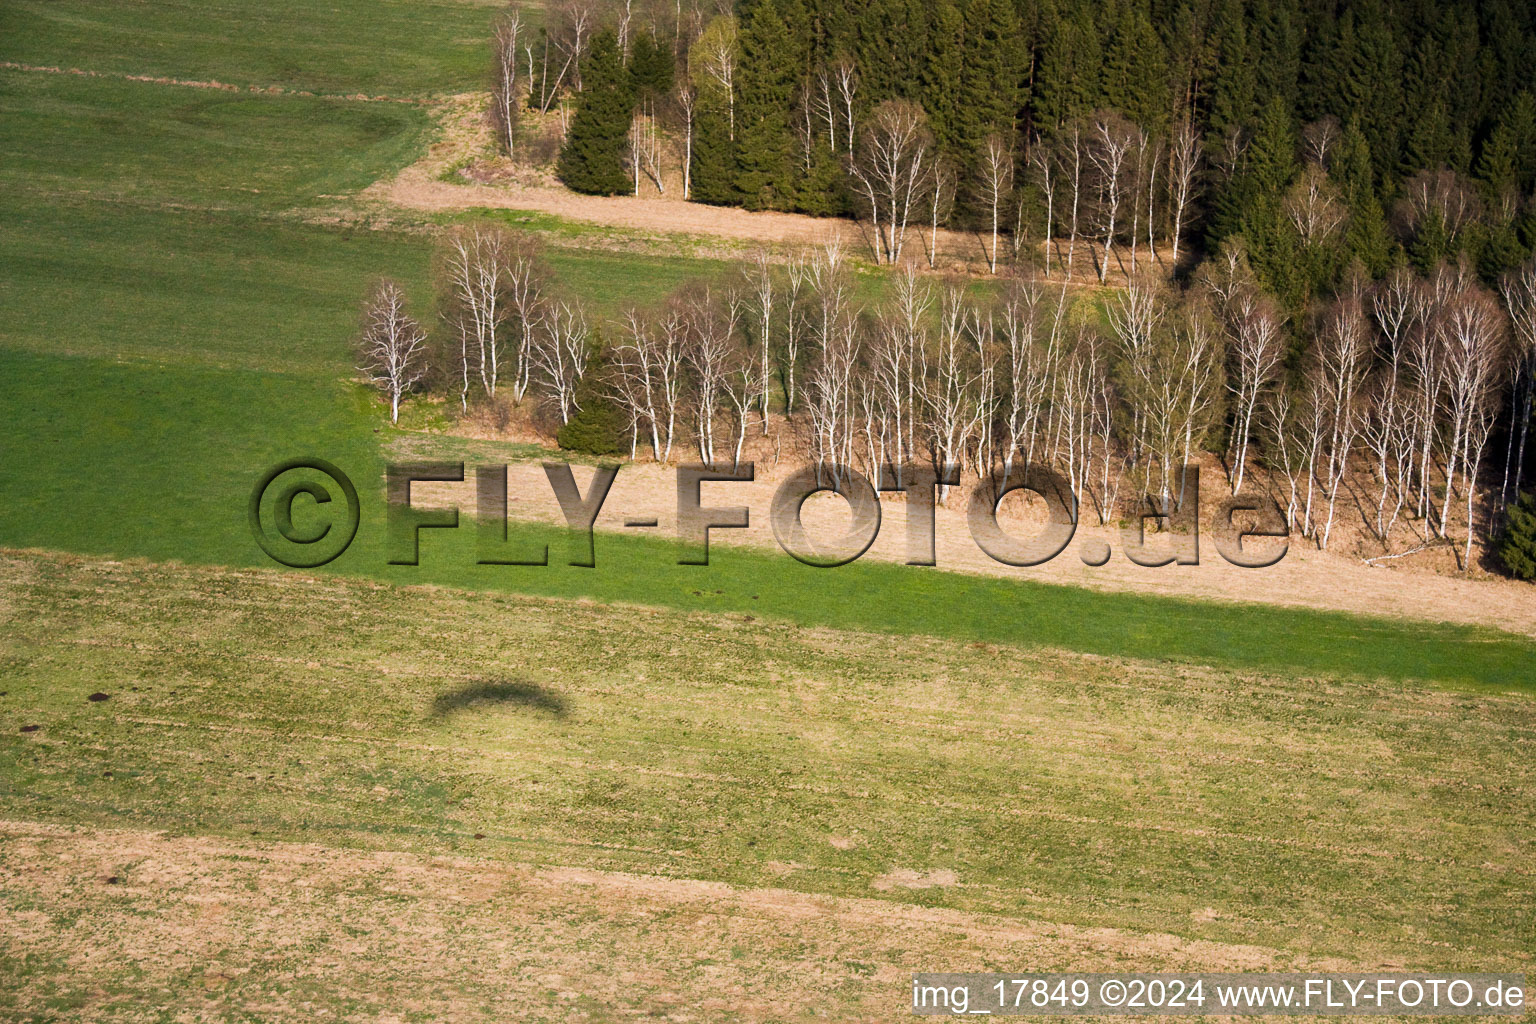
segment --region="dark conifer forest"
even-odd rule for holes
[[[1256,274],[1292,308],[1336,284],[1354,263],[1374,277],[1405,261],[1423,271],[1463,255],[1490,282],[1528,256],[1536,235],[1530,195],[1536,187],[1536,16],[1530,6],[1507,0],[1449,4],[1402,0],[1334,3],[1296,0],[873,0],[859,5],[812,0],[743,0],[731,8],[571,4],[556,10],[528,61],[534,103],[553,89],[571,89],[574,114],[559,165],[563,181],[580,192],[622,193],[634,175],[626,165],[633,115],[642,110],[675,136],[687,135],[688,198],[701,202],[826,215],[890,215],[896,228],[937,218],[947,225],[1043,239],[1070,233],[1128,245],[1133,230],[1161,246],[1211,252],[1226,238],[1241,235]],[[920,151],[921,166],[893,191],[887,170]],[[1117,207],[1114,229],[1103,223],[1107,206]]]

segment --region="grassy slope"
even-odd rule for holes
[[[1529,891],[1536,825],[1528,747],[1536,733],[1536,706],[1526,697],[1478,696],[1170,666],[1042,651],[811,630],[739,615],[699,615],[257,572],[93,564],[37,555],[0,561],[6,723],[42,725],[36,733],[0,732],[5,814],[94,825],[134,825],[385,849],[460,852],[945,905],[961,909],[1270,945],[1301,954],[1441,967],[1514,965],[1528,955]],[[954,871],[959,887],[881,890],[878,877],[896,868]]]
[[[57,180],[88,182],[112,196],[119,185],[155,181],[155,192],[209,198],[250,173],[262,174],[272,196],[302,203],[314,198],[327,151],[349,152],[340,165],[354,185],[385,167],[396,145],[381,135],[359,150],[346,150],[335,133],[304,131],[311,108],[351,114],[377,107],[301,98],[239,99],[228,119],[191,136],[178,128],[206,98],[199,90],[51,76],[9,76],[23,81],[8,96],[21,111],[72,103],[99,111],[138,111],[148,152],[161,154],[140,177],[135,164],[109,159],[78,169],[82,156],[65,146],[38,147],[39,131],[63,141],[84,128],[59,128],[42,115],[0,121],[0,150],[32,155],[11,174],[18,188],[0,200],[11,230],[0,241],[0,347],[17,400],[4,406],[0,453],[11,470],[0,477],[0,543],[232,564],[260,561],[243,521],[247,489],[266,466],[283,457],[317,453],[337,462],[363,484],[369,510],[360,541],[336,568],[397,579],[776,614],[804,622],[1163,657],[1275,670],[1356,672],[1500,687],[1523,685],[1533,644],[1465,629],[1432,630],[1296,611],[1247,611],[865,565],[818,573],[782,557],[731,552],[708,571],[680,568],[668,544],[605,537],[600,571],[477,569],[462,539],[429,538],[422,570],[388,570],[382,550],[376,413],[346,379],[352,375],[346,347],[358,294],[376,272],[394,273],[424,303],[428,240],[420,236],[312,225],[240,210],[167,210],[145,202],[63,200],[52,197]],[[551,255],[565,286],[593,299],[599,314],[664,293],[698,263],[562,251]],[[282,125],[259,160],[238,143],[269,119]],[[414,137],[418,127],[408,118],[398,124],[398,137]]]
[[[360,190],[389,169],[409,160],[419,146],[428,122],[425,113],[413,105],[267,95],[18,71],[0,71],[0,188],[145,203],[278,210]]]
[[[495,7],[470,0],[330,0],[322,5],[299,0],[173,0],[164,3],[141,0],[10,0],[0,8],[0,60],[101,71],[287,87],[325,93],[411,95],[479,87],[485,74],[488,27]]]
[[[273,458],[313,451],[337,460],[362,483],[370,518],[338,570],[388,579],[668,606],[672,611],[395,587],[358,580],[9,559],[0,575],[0,810],[12,817],[302,839],[341,846],[469,851],[867,896],[874,876],[897,867],[955,870],[963,886],[898,894],[973,909],[1253,941],[1403,964],[1500,966],[1529,951],[1530,701],[1493,692],[1526,683],[1533,644],[1469,630],[1433,630],[1309,613],[1216,608],[865,565],[819,574],[783,558],[723,551],[712,570],[678,569],[663,543],[603,538],[598,569],[474,570],[461,537],[429,537],[421,570],[381,570],[376,409],[347,384],[353,309],[369,276],[388,271],[425,300],[426,238],[297,223],[282,212],[357,187],[418,144],[421,121],[409,108],[228,94],[99,80],[0,74],[0,377],[0,543],[239,565],[262,564],[243,522],[248,486]],[[0,7],[0,58],[346,92],[422,92],[474,84],[488,7],[414,4],[17,4]],[[660,295],[696,263],[557,251],[558,273],[603,309]],[[1350,670],[1486,688],[1474,696],[1388,683],[1336,681]],[[1042,652],[1040,644],[1184,661],[1152,665]],[[101,975],[160,999],[156,968]],[[791,623],[909,632],[914,638],[802,632]],[[552,689],[566,710],[548,714],[527,682]],[[487,704],[462,706],[477,686],[509,684]],[[79,963],[57,950],[64,987]],[[106,705],[82,701],[95,688],[115,693]]]

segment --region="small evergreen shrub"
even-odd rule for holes
[[[1536,580],[1536,492],[1527,492],[1520,497],[1518,501],[1507,509],[1507,520],[1498,551],[1502,562],[1512,575],[1519,579],[1529,581]]]
[[[582,407],[557,433],[557,442],[561,449],[591,455],[602,456],[624,454],[627,450],[627,424],[623,415],[613,402],[600,394],[590,394],[582,400]]]

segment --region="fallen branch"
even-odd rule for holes
[[[1391,560],[1405,557],[1425,550],[1432,545],[1426,544],[1417,547],[1408,551],[1392,555],[1378,556],[1374,558],[1363,559],[1364,564],[1371,565],[1381,561]]]

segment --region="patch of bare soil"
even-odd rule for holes
[[[496,155],[495,141],[485,120],[486,93],[465,93],[448,98],[433,107],[442,135],[420,161],[406,168],[392,181],[375,183],[363,196],[410,210],[437,212],[477,208],[527,210],[643,234],[679,235],[729,241],[735,245],[805,247],[839,240],[851,250],[869,256],[873,240],[869,224],[848,219],[714,206],[682,200],[681,175],[663,175],[664,192],[643,177],[638,195],[590,196],[572,192],[558,183],[548,161],[516,163]],[[923,263],[932,247],[936,269],[956,273],[985,274],[991,239],[972,232],[939,229],[935,237],[927,226],[917,222],[908,227],[904,250]],[[1102,249],[1080,238],[1074,260],[1074,281],[1081,286],[1095,286]],[[1106,284],[1123,284],[1132,268],[1128,251],[1111,253]],[[1065,243],[1052,246],[1052,266],[1059,275],[1069,253]],[[1137,267],[1147,265],[1147,247],[1141,245]],[[1000,258],[1005,263],[1012,255],[1004,238]],[[551,130],[546,122],[537,129],[541,137]],[[680,167],[681,154],[674,152],[671,163]]]
[[[43,1011],[60,1020],[162,1017],[201,1019],[258,1015],[267,1020],[586,1020],[641,1016],[680,1021],[798,1019],[815,1015],[837,1019],[905,1018],[910,1012],[909,974],[917,969],[1004,970],[1030,964],[1069,964],[1079,970],[1367,970],[1369,965],[1305,959],[1276,949],[937,909],[884,900],[809,895],[782,889],[746,889],[720,883],[463,857],[381,852],[0,821],[0,1007],[22,1016]]]
[[[1484,573],[1460,574],[1448,544],[1389,561],[1366,562],[1383,551],[1359,529],[1336,525],[1330,550],[1321,552],[1309,538],[1291,537],[1284,557],[1274,566],[1253,569],[1234,566],[1217,552],[1211,522],[1228,489],[1219,467],[1212,463],[1202,473],[1199,564],[1152,567],[1135,564],[1125,556],[1127,538],[1117,523],[1101,527],[1088,507],[1070,544],[1051,561],[1035,567],[1009,567],[989,557],[972,538],[967,520],[968,492],[959,489],[936,512],[936,555],[938,569],[1120,591],[1309,608],[1493,627],[1536,637],[1536,588]],[[756,480],[744,483],[703,483],[700,496],[703,506],[746,506],[750,511],[748,528],[711,530],[710,543],[779,548],[768,517],[775,489],[796,463],[791,442],[756,437],[746,457],[755,460]],[[676,536],[676,468],[649,462],[624,464],[597,520],[597,529],[635,534],[625,520],[655,518],[658,527],[643,533],[665,537]],[[536,464],[513,464],[509,470],[509,517],[564,523],[542,468]],[[878,538],[863,557],[906,561],[907,505],[900,494],[884,494]],[[852,525],[847,504],[838,496],[824,493],[807,501],[802,511],[807,535],[812,539],[841,537]],[[1004,500],[998,520],[1007,532],[1022,538],[1036,535],[1044,523],[1042,509],[1017,493]],[[472,484],[422,484],[412,489],[417,501],[475,507]],[[1146,542],[1153,553],[1173,551],[1168,536],[1149,534]],[[1244,550],[1275,552],[1277,542],[1251,537]],[[577,466],[573,471],[584,495],[593,470]],[[1106,547],[1111,554],[1103,565],[1090,565]],[[1413,547],[1404,540],[1397,551]]]

